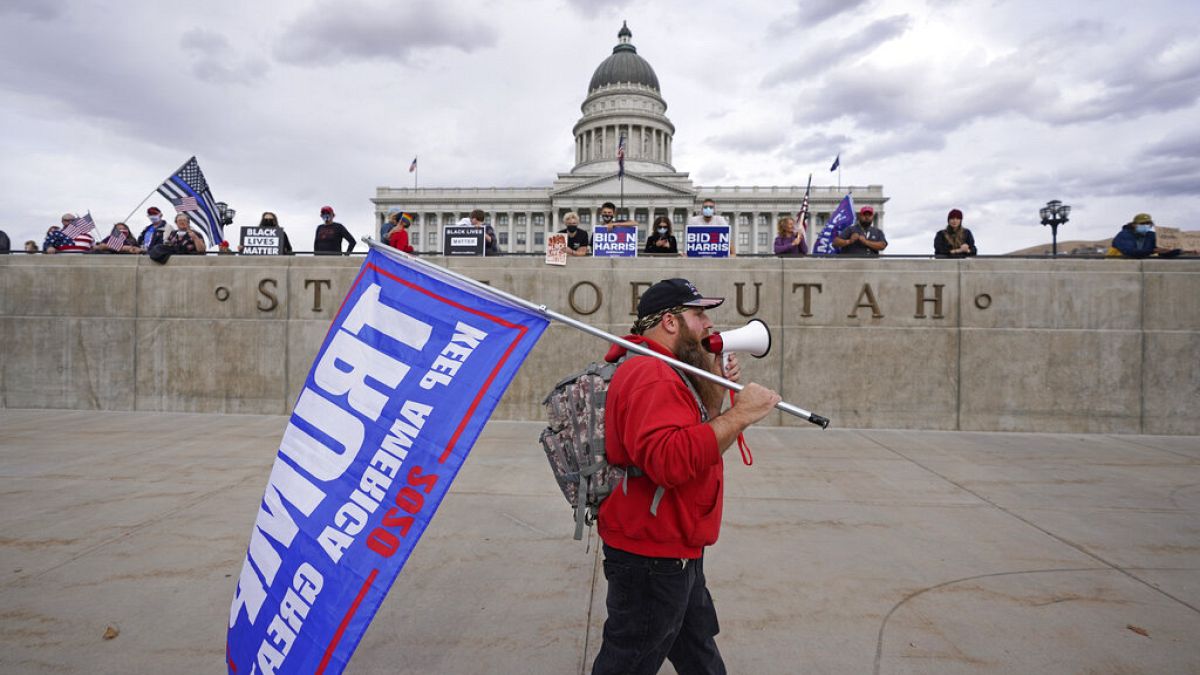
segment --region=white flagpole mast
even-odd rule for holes
[[[678,369],[683,370],[739,393],[746,387],[716,374],[666,356],[647,348],[553,311],[542,305],[538,305],[440,266],[407,254],[379,242],[370,237],[362,237],[363,242],[389,256],[426,269],[440,276],[447,276],[466,284],[475,290],[501,299],[615,344],[635,353],[659,359]],[[775,408],[825,428],[829,426],[829,419],[785,402],[781,401]]]

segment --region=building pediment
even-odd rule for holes
[[[628,197],[653,197],[695,199],[696,192],[691,186],[690,180],[677,184],[628,173],[626,173],[623,187],[624,195]],[[557,186],[551,190],[551,199],[568,198],[611,198],[622,193],[621,181],[615,173],[588,178],[583,181]]]

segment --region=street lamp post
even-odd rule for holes
[[[229,207],[227,203],[223,202],[217,202],[216,206],[218,210],[218,217],[223,227],[226,226],[231,225],[236,215],[236,210]]]
[[[1051,200],[1045,206],[1040,209],[1041,224],[1050,226],[1052,233],[1052,256],[1057,258],[1057,232],[1058,226],[1067,222],[1071,207],[1058,200]]]

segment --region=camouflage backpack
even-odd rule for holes
[[[553,474],[566,499],[575,511],[575,539],[580,541],[585,524],[588,528],[595,522],[600,504],[618,484],[622,484],[627,478],[645,475],[639,468],[608,465],[605,451],[605,405],[608,388],[619,363],[591,363],[582,371],[569,376],[558,383],[542,402],[547,409],[549,426],[541,432],[540,441],[545,451]],[[660,485],[656,490],[650,509],[655,515],[664,490]]]

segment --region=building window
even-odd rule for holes
[[[502,213],[497,215],[497,222],[499,226],[507,226],[509,222],[509,215],[506,213]]]
[[[629,213],[628,209],[621,208],[616,211],[614,221],[625,221],[629,220]]]
[[[516,233],[516,243],[518,247],[524,248],[527,240],[526,234],[523,230]]]
[[[743,230],[738,232],[737,239],[737,243],[739,247],[744,247],[748,246],[749,242],[749,232]]]
[[[760,249],[765,249],[768,243],[768,233],[765,231],[761,231],[757,233],[757,244]]]
[[[420,232],[411,232],[411,245],[415,247],[419,245],[421,237]]]
[[[769,225],[771,218],[771,214],[764,213],[759,215],[759,225]]]
[[[526,223],[526,214],[517,214],[515,217],[515,224],[520,227],[523,227]]]
[[[639,209],[635,211],[635,216],[634,218],[636,222],[643,226],[648,223],[648,212],[643,209]]]
[[[533,224],[538,227],[545,227],[546,218],[545,214],[539,213],[533,215]]]
[[[741,225],[748,226],[752,224],[752,218],[751,214],[743,213],[738,220],[738,224]]]
[[[586,210],[578,213],[580,220],[580,224],[586,226],[590,226],[592,217],[591,212]]]
[[[537,247],[544,247],[545,243],[545,233],[540,230],[534,233],[534,242]]]
[[[502,231],[498,233],[499,241],[499,245],[503,246],[507,246],[509,240],[507,231]]]

